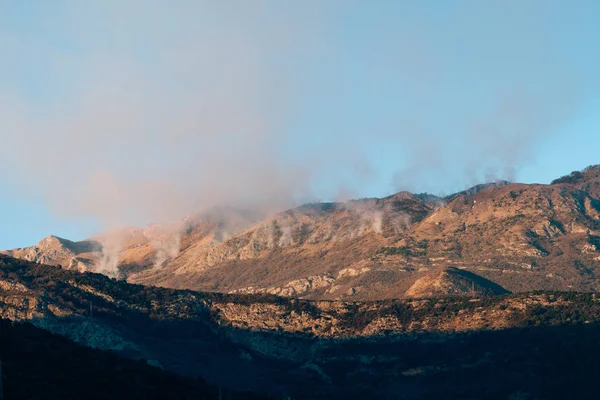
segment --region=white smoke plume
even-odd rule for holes
[[[181,240],[181,236],[190,224],[190,220],[184,220],[179,222],[159,225],[153,225],[143,229],[144,236],[150,240],[150,243],[155,252],[153,269],[160,269],[166,261],[175,258],[180,253]]]
[[[393,229],[395,234],[397,235],[405,231],[410,227],[411,223],[411,216],[405,213],[401,213],[390,218],[390,223]]]
[[[308,178],[321,167],[287,162],[282,147],[283,116],[293,104],[294,81],[282,74],[276,64],[278,59],[300,57],[301,49],[317,43],[318,24],[306,30],[298,17],[319,20],[320,9],[242,4],[231,14],[228,6],[208,3],[164,9],[153,2],[132,1],[124,5],[113,0],[83,7],[79,2],[67,2],[63,23],[52,27],[71,38],[84,50],[70,59],[55,48],[43,53],[46,73],[65,84],[60,96],[38,115],[35,104],[17,90],[0,92],[0,118],[2,129],[1,167],[11,166],[14,173],[10,183],[21,190],[32,186],[59,215],[75,218],[92,217],[99,219],[105,226],[140,225],[178,220],[190,214],[225,204],[260,210],[280,210],[295,204],[296,200],[312,196]],[[19,49],[28,47],[24,41],[4,54],[10,61],[25,57]],[[139,34],[131,32],[131,21],[139,23]],[[151,61],[134,52],[147,50]],[[106,32],[98,37],[96,29]]]
[[[383,219],[384,213],[381,211],[365,208],[363,209],[354,209],[354,213],[356,213],[359,221],[359,227],[356,233],[356,236],[361,236],[369,232],[380,234],[382,233]]]
[[[168,236],[166,240],[158,241],[153,241],[152,246],[156,249],[156,253],[154,267],[156,270],[162,267],[165,261],[175,258],[179,254],[181,241],[181,236],[179,231]]]
[[[362,236],[368,233],[372,233],[381,234],[383,231],[383,224],[385,216],[384,211],[377,206],[377,201],[373,199],[366,199],[359,201],[349,201],[341,203],[337,206],[341,210],[345,210],[350,214],[350,218],[355,221],[357,225],[351,234],[350,238]]]
[[[294,245],[295,243],[292,236],[292,226],[288,225],[283,225],[285,226],[280,227],[280,235],[278,243],[279,248],[280,247],[285,247]]]
[[[129,233],[129,229],[117,229],[109,232],[101,238],[101,249],[100,258],[95,266],[95,272],[101,273],[114,278],[119,277],[119,271],[118,267],[120,262],[120,256],[125,239]]]
[[[188,218],[185,222],[191,227],[199,223],[209,224],[211,227],[216,226],[214,233],[214,242],[221,242],[225,241],[237,234],[249,228],[266,217],[275,210],[262,209],[258,208],[252,209],[244,209],[220,206],[209,209],[204,212],[196,214],[192,217]]]

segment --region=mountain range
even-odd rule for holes
[[[273,215],[223,207],[194,215],[178,223],[125,229],[77,242],[50,236],[31,247],[0,253],[0,308],[2,344],[0,351],[6,394],[30,399],[51,390],[66,398],[241,398],[307,399],[392,398],[421,399],[454,398],[595,398],[600,326],[599,271],[600,261],[600,166],[596,166],[561,177],[548,185],[493,182],[445,197],[402,192],[380,199],[363,199],[340,203],[309,204]],[[112,381],[107,369],[121,373]],[[61,364],[50,372],[40,367]]]
[[[412,297],[434,292],[430,290],[414,290],[413,286],[435,281],[432,277],[451,267],[469,272],[475,281],[486,280],[505,291],[520,292],[539,289],[593,291],[599,290],[600,240],[600,166],[592,166],[557,179],[548,185],[511,183],[502,181],[479,185],[453,195],[442,197],[426,194],[397,193],[389,197],[362,199],[339,203],[318,203],[305,205],[272,215],[225,207],[194,215],[177,223],[137,228],[124,228],[106,235],[78,242],[50,236],[31,247],[2,251],[5,255],[73,270],[99,272],[135,283],[173,288],[232,293],[263,293],[311,299],[371,300]],[[470,289],[478,291],[481,286],[472,284]]]

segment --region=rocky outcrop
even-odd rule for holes
[[[231,293],[242,293],[249,294],[264,293],[288,297],[299,297],[320,289],[329,288],[336,281],[332,278],[327,276],[309,276],[309,277],[291,281],[282,286],[266,288],[262,288],[250,287],[238,289],[230,292]]]
[[[473,273],[455,268],[449,267],[427,273],[424,277],[418,279],[406,292],[406,297],[417,298],[440,297],[458,295],[463,295],[475,297],[506,294],[510,292],[495,283]]]
[[[1,253],[14,257],[42,264],[55,265],[71,270],[76,270],[82,272],[93,268],[94,264],[97,260],[97,255],[101,249],[100,243],[92,241],[74,242],[51,235],[39,241],[36,245],[30,247],[3,251]]]

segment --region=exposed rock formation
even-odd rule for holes
[[[406,291],[406,296],[414,298],[441,297],[451,295],[482,296],[508,294],[509,292],[500,286],[489,280],[467,271],[451,267],[447,267],[434,271],[419,279]]]
[[[100,243],[93,241],[72,242],[72,241],[51,235],[41,240],[35,245],[30,247],[24,248],[1,251],[1,253],[14,257],[19,258],[38,263],[53,265],[59,265],[66,269],[84,271],[92,269],[97,261],[97,256],[101,249]]]

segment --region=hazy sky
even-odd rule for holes
[[[304,1],[0,0],[0,249],[29,245],[50,233],[81,240],[107,227],[172,220],[213,205],[225,203],[276,210],[299,202],[387,195],[400,190],[448,193],[495,178],[546,183],[555,177],[600,161],[600,1],[586,1]]]

